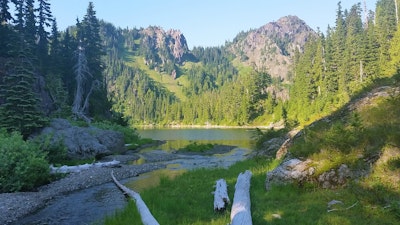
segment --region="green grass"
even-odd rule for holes
[[[240,162],[227,169],[202,169],[188,172],[172,180],[166,178],[162,179],[159,186],[142,191],[140,194],[157,220],[161,224],[194,225],[206,224],[225,225],[230,222],[230,209],[223,213],[214,213],[213,208],[213,197],[211,193],[217,179],[224,178],[228,184],[228,194],[233,202],[234,187],[238,174],[248,169],[252,171],[253,175],[251,182],[251,207],[253,224],[340,224],[397,224],[400,220],[399,210],[394,199],[399,199],[399,192],[377,186],[368,187],[353,183],[344,189],[330,190],[319,189],[311,185],[300,187],[295,185],[275,186],[269,191],[265,191],[265,173],[277,165],[278,161],[268,161],[260,158]],[[106,218],[105,225],[141,224],[135,205],[131,203],[124,210],[116,212],[115,216]],[[342,201],[343,205],[333,206],[337,211],[328,212],[328,202],[334,200]],[[381,196],[377,199],[376,195]]]
[[[210,150],[214,148],[214,145],[209,143],[205,144],[200,143],[199,145],[197,142],[195,142],[188,144],[188,145],[181,149],[179,149],[179,151],[196,152],[204,152],[208,150]]]
[[[362,224],[400,224],[400,123],[400,111],[398,107],[400,103],[400,98],[393,98],[386,100],[380,100],[355,112],[315,123],[305,129],[302,135],[289,150],[293,156],[313,159],[317,168],[316,175],[336,167],[345,162],[353,171],[369,171],[369,176],[362,176],[343,187],[331,190],[321,189],[315,184],[306,183],[301,186],[290,184],[283,186],[273,186],[268,193],[265,189],[266,172],[276,167],[279,162],[258,158],[240,162],[227,169],[203,169],[187,172],[173,180],[166,178],[162,179],[159,186],[147,189],[141,192],[142,197],[160,224],[172,224],[183,225],[206,224],[227,225],[230,221],[230,209],[224,213],[213,213],[213,197],[211,193],[216,180],[223,178],[227,180],[229,197],[233,200],[234,188],[238,174],[246,170],[251,170],[253,174],[250,192],[253,224],[319,224],[323,225]],[[119,224],[142,224],[134,206],[131,204],[122,211],[117,212],[115,216],[106,219],[104,223],[108,225]],[[333,200],[340,201],[344,204],[338,204],[328,209],[328,203]]]
[[[164,73],[160,73],[154,70],[149,69],[147,65],[145,65],[143,58],[138,56],[135,56],[133,52],[126,52],[125,60],[126,64],[127,65],[134,68],[138,68],[146,72],[150,78],[159,83],[163,84],[164,87],[168,90],[175,94],[175,96],[179,99],[183,101],[187,99],[186,95],[183,92],[182,84],[183,85],[187,83],[187,82],[185,77],[180,77],[176,79],[174,79],[168,74]]]

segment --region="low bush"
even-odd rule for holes
[[[264,142],[274,138],[283,137],[288,131],[288,129],[282,129],[276,130],[272,128],[265,131],[262,130],[258,128],[257,127],[254,131],[253,138],[256,142],[256,149],[261,149],[263,146]]]
[[[66,146],[64,144],[62,139],[60,139],[55,143],[54,144],[53,135],[51,134],[45,134],[47,135],[42,135],[35,137],[35,138],[31,140],[38,145],[39,149],[45,153],[46,153],[46,158],[50,164],[56,164],[54,165],[60,164],[66,161],[68,161],[67,150]]]
[[[15,133],[9,134],[3,130],[0,133],[0,192],[11,192],[29,190],[33,189],[33,188],[48,182],[50,178],[49,169],[49,165],[46,159],[46,153],[40,150],[39,146],[35,143],[31,141],[24,141],[22,135]]]
[[[182,150],[180,151],[197,152],[204,152],[208,150],[210,150],[214,148],[214,145],[209,143],[207,144],[199,144],[196,142],[192,142],[194,143],[191,143],[185,147],[179,150]]]

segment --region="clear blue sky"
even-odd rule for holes
[[[275,21],[284,16],[295,15],[306,22],[313,29],[319,27],[321,31],[325,33],[328,25],[334,26],[338,0],[195,0],[82,0],[50,0],[53,15],[57,19],[59,30],[64,30],[67,26],[75,24],[77,18],[82,19],[85,14],[89,1],[93,2],[97,17],[113,24],[118,27],[126,28],[141,27],[145,28],[151,25],[161,26],[164,30],[177,29],[183,33],[187,40],[189,47],[198,46],[222,46],[226,40],[230,41],[241,31],[247,31],[254,28],[258,28],[269,22]],[[343,9],[349,9],[353,5],[364,0],[341,0]],[[367,0],[367,10],[375,10],[376,0]]]

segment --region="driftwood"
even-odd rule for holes
[[[219,212],[221,212],[225,210],[228,204],[230,204],[230,200],[228,194],[227,188],[227,184],[225,180],[224,179],[220,179],[216,181],[216,183],[214,195],[214,211]]]
[[[231,225],[252,225],[251,209],[250,196],[250,181],[252,174],[249,170],[239,174],[235,187],[234,199],[233,201],[231,213]]]
[[[113,161],[105,162],[100,162],[89,164],[85,164],[74,166],[66,166],[66,165],[59,167],[55,167],[52,165],[50,165],[50,172],[51,174],[60,173],[75,173],[83,171],[81,170],[86,170],[91,168],[94,167],[115,167],[120,165],[120,161],[114,160]]]
[[[138,210],[141,217],[142,223],[145,225],[160,225],[157,221],[153,216],[143,200],[142,199],[139,193],[136,192],[128,188],[120,183],[115,177],[113,171],[111,173],[112,178],[114,182],[124,193],[128,195],[135,200],[136,206]]]

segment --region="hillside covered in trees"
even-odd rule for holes
[[[398,74],[399,58],[397,49],[399,36],[395,0],[378,0],[375,11],[364,12],[360,3],[344,10],[338,2],[335,25],[328,25],[326,32],[314,31],[297,16],[287,16],[256,29],[239,33],[233,40],[220,47],[195,47],[190,50],[183,34],[178,30],[164,30],[160,27],[134,28],[119,28],[96,17],[95,6],[90,2],[86,15],[64,31],[59,31],[48,0],[20,0],[16,1],[2,0],[0,6],[0,62],[0,106],[1,126],[10,131],[18,131],[27,136],[42,126],[50,117],[69,117],[89,122],[95,120],[111,120],[122,124],[139,125],[230,125],[239,126],[248,125],[257,126],[275,124],[294,125],[308,123],[327,114],[344,105],[354,96],[383,78]],[[15,13],[9,11],[12,4]]]

